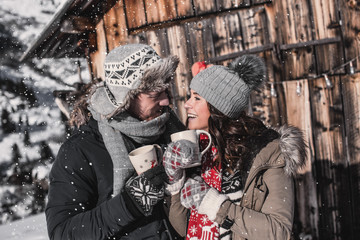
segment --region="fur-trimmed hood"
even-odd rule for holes
[[[280,148],[285,160],[285,166],[284,170],[288,175],[292,175],[298,172],[298,170],[304,167],[306,163],[307,156],[307,152],[306,150],[307,146],[304,139],[303,132],[299,128],[292,126],[285,126],[287,125],[281,127],[278,131],[280,135],[280,139],[279,144]]]
[[[285,125],[276,130],[280,136],[274,140],[270,142],[259,151],[255,158],[250,171],[249,175],[256,174],[251,172],[255,172],[259,169],[275,167],[283,167],[286,174],[290,176],[296,174],[298,170],[304,167],[307,159],[306,143],[305,143],[302,131],[297,127]]]

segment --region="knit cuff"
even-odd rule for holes
[[[179,180],[171,184],[169,184],[165,183],[165,188],[166,194],[170,195],[174,195],[180,192],[180,191],[184,184],[185,180],[185,174],[183,174],[182,178]]]
[[[228,198],[225,194],[220,194],[216,189],[212,188],[206,193],[199,207],[198,212],[201,214],[206,214],[211,221],[215,220],[216,216],[217,213],[221,205]]]

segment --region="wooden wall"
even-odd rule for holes
[[[309,149],[307,166],[296,180],[297,207],[294,229],[295,237],[308,235],[315,239],[356,239],[360,234],[360,154],[360,106],[359,102],[360,88],[360,73],[349,74],[350,68],[349,60],[355,59],[352,63],[356,73],[360,68],[360,5],[359,1],[337,0],[290,0],[276,1],[242,0],[119,0],[113,8],[105,14],[96,27],[96,40],[97,50],[89,54],[94,76],[104,78],[104,72],[102,66],[107,52],[120,45],[128,43],[145,43],[151,45],[161,56],[176,55],[180,57],[180,64],[176,72],[176,81],[172,88],[174,99],[173,104],[181,119],[185,120],[184,102],[189,92],[188,86],[191,79],[191,65],[197,61],[205,61],[218,64],[226,64],[232,59],[245,53],[257,54],[265,59],[267,66],[269,83],[273,83],[278,97],[271,97],[270,84],[266,84],[262,90],[253,94],[249,113],[260,118],[267,124],[275,127],[286,123],[300,127],[304,132]],[[333,85],[332,89],[326,86],[324,74],[328,76]]]

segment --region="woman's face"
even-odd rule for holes
[[[185,108],[187,112],[188,128],[191,129],[199,129],[208,131],[208,120],[210,116],[210,112],[208,106],[207,101],[192,90],[191,89],[191,94],[189,99],[187,100],[185,104]]]

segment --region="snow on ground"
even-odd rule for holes
[[[40,240],[49,239],[47,233],[46,222],[44,213],[32,216],[19,220],[12,222],[6,225],[0,225],[0,238],[6,240],[20,239],[33,240]]]

